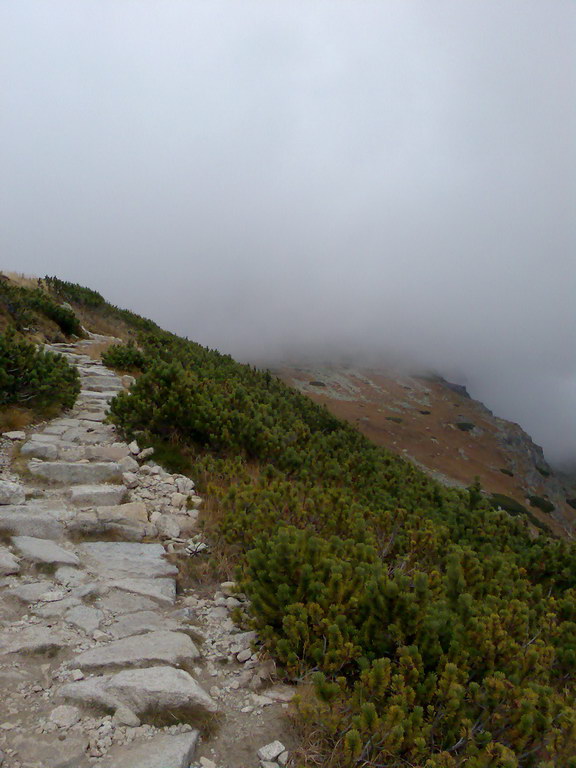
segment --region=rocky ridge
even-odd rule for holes
[[[274,664],[258,655],[256,634],[239,630],[229,613],[243,601],[232,582],[225,582],[212,592],[177,591],[177,557],[201,556],[206,547],[196,528],[201,501],[190,478],[169,473],[153,462],[150,450],[119,440],[114,427],[104,422],[108,403],[131,379],[120,377],[84,353],[88,344],[100,344],[109,338],[91,335],[91,341],[75,345],[55,344],[48,348],[65,355],[81,374],[82,391],[72,412],[26,432],[7,433],[0,450],[0,681],[5,696],[0,726],[0,764],[5,768],[186,768],[190,766],[244,768],[286,765],[290,756],[282,742],[291,742],[285,711],[294,690],[274,680]]]

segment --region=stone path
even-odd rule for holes
[[[91,341],[50,346],[78,367],[83,388],[72,412],[24,433],[10,433],[13,461],[0,461],[0,685],[4,696],[0,718],[0,765],[6,768],[187,768],[198,765],[208,768],[271,768],[288,763],[291,737],[285,710],[294,690],[274,681],[274,664],[257,656],[255,634],[237,629],[229,614],[243,600],[230,581],[209,592],[177,591],[178,567],[203,546],[195,526],[201,501],[190,478],[167,473],[151,460],[151,452],[119,440],[113,427],[104,423],[108,403],[131,379],[119,377],[84,352],[90,344],[100,344],[106,337],[91,335]]]

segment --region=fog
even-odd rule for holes
[[[576,5],[570,0],[368,0],[242,1],[194,0],[4,0],[0,6],[0,267],[38,275],[53,274],[94,287],[116,304],[134,309],[170,329],[244,360],[263,362],[307,355],[325,359],[407,360],[414,369],[433,369],[464,383],[498,415],[520,422],[555,462],[576,458],[576,154]]]

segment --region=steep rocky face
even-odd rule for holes
[[[370,439],[413,461],[444,484],[464,487],[470,485],[478,476],[484,490],[492,494],[500,494],[524,505],[528,511],[558,535],[572,537],[576,532],[576,510],[570,503],[576,496],[574,477],[554,471],[545,458],[542,450],[519,425],[497,417],[480,402],[471,398],[464,387],[453,384],[437,376],[412,376],[379,370],[348,367],[277,367],[274,372],[287,383],[327,406],[330,411],[354,424]]]

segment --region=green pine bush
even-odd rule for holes
[[[33,344],[18,336],[13,329],[9,329],[0,336],[0,408],[11,406],[25,407],[39,414],[57,411],[61,409],[72,407],[80,391],[80,381],[76,369],[68,364],[63,356],[39,349]]]
[[[146,319],[106,305],[105,311],[127,323],[137,336],[139,346],[112,348],[108,361],[121,368],[129,362],[142,372],[129,392],[121,392],[111,403],[111,419],[126,436],[163,446],[167,454],[191,463],[199,487],[217,503],[218,513],[211,535],[238,563],[238,578],[249,599],[249,612],[238,619],[257,629],[265,649],[275,657],[285,678],[309,681],[316,693],[312,702],[304,695],[298,705],[301,725],[312,747],[310,765],[406,768],[576,768],[576,719],[574,679],[576,672],[576,546],[554,538],[543,529],[535,539],[530,533],[531,512],[504,496],[487,499],[475,484],[466,490],[444,488],[409,463],[364,438],[356,430],[270,375],[162,330]],[[61,298],[81,293],[75,287],[58,286]]]
[[[109,347],[102,355],[102,362],[106,365],[120,371],[129,371],[136,370],[141,371],[145,370],[147,363],[146,356],[132,341],[127,344],[120,344]]]

